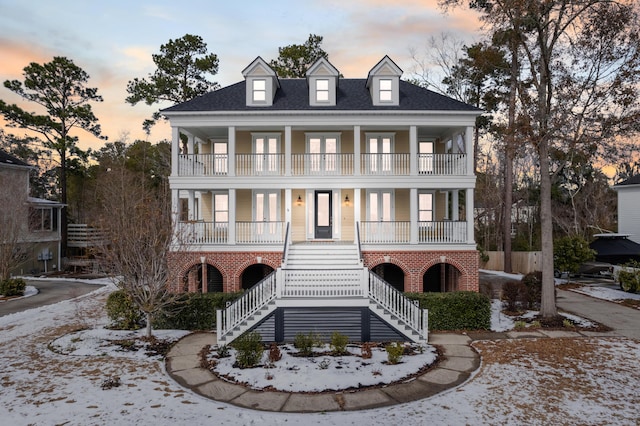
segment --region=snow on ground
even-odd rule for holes
[[[105,298],[114,287],[105,286],[77,299],[19,313],[0,317],[0,423],[10,425],[162,425],[167,424],[280,425],[284,423],[295,425],[368,425],[427,424],[438,425],[465,424],[605,424],[636,425],[639,399],[636,391],[640,378],[637,362],[640,357],[640,342],[619,338],[528,339],[477,342],[473,345],[482,353],[482,365],[472,378],[460,386],[427,399],[384,408],[351,412],[301,414],[253,411],[206,399],[181,387],[166,375],[163,363],[139,353],[132,357],[115,356],[102,350],[88,351],[83,355],[68,355],[50,350],[49,345],[80,329],[94,330],[84,335],[69,336],[67,344],[93,341],[88,337],[111,333],[103,329],[107,321],[104,311]],[[100,387],[106,378],[118,376],[122,385],[108,390]]]
[[[387,354],[384,348],[378,347],[372,348],[371,359],[362,359],[360,346],[351,346],[346,349],[351,355],[341,356],[317,356],[308,358],[292,356],[298,351],[291,345],[283,345],[281,352],[282,358],[267,368],[239,369],[234,367],[236,351],[231,349],[228,357],[216,359],[214,370],[219,375],[231,378],[237,382],[244,383],[255,389],[263,389],[271,387],[277,390],[297,392],[306,392],[347,389],[352,387],[384,384],[406,379],[422,369],[434,363],[437,358],[435,347],[428,345],[416,347],[416,354],[403,356],[399,363],[394,365],[387,364]],[[313,350],[317,353],[330,351],[329,344]],[[266,358],[268,354],[262,354]]]
[[[625,299],[640,300],[640,294],[625,292],[621,290],[616,289],[607,287],[591,286],[583,286],[571,290],[575,292],[585,294],[597,298],[612,301],[620,301]]]

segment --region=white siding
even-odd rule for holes
[[[635,242],[640,243],[640,186],[636,185],[631,185],[627,186],[620,186],[616,188],[618,193],[618,232],[624,234],[630,234],[629,238]]]

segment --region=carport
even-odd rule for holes
[[[608,234],[597,234],[593,236],[597,239],[590,243],[590,248],[596,251],[596,256],[595,260],[599,262],[604,262],[616,265],[623,264],[631,260],[640,261],[640,244],[630,240],[628,234],[606,233]]]

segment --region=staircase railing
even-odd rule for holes
[[[283,250],[282,258],[281,259],[282,263],[285,263],[288,249],[290,234],[289,236],[290,230],[290,224],[291,223],[287,222],[286,226],[284,243]]]
[[[394,288],[375,273],[369,271],[369,297],[381,306],[399,319],[407,326],[426,339],[428,338],[428,311],[419,307],[416,301],[410,300],[399,291]]]
[[[356,238],[357,242],[358,254],[360,262],[363,262],[363,258],[362,251],[360,233],[360,222],[357,222],[356,225]]]
[[[277,285],[278,269],[267,276],[249,290],[242,296],[233,302],[223,310],[217,310],[217,319],[216,328],[218,340],[224,341],[224,337],[238,325],[270,302],[275,299],[277,294],[276,287]]]

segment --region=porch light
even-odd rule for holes
[[[347,196],[346,194],[344,202],[346,206],[349,206],[350,202],[350,198],[349,200],[348,194]]]
[[[300,195],[298,195],[296,204],[298,205],[296,206],[301,206],[302,204],[302,199]]]

